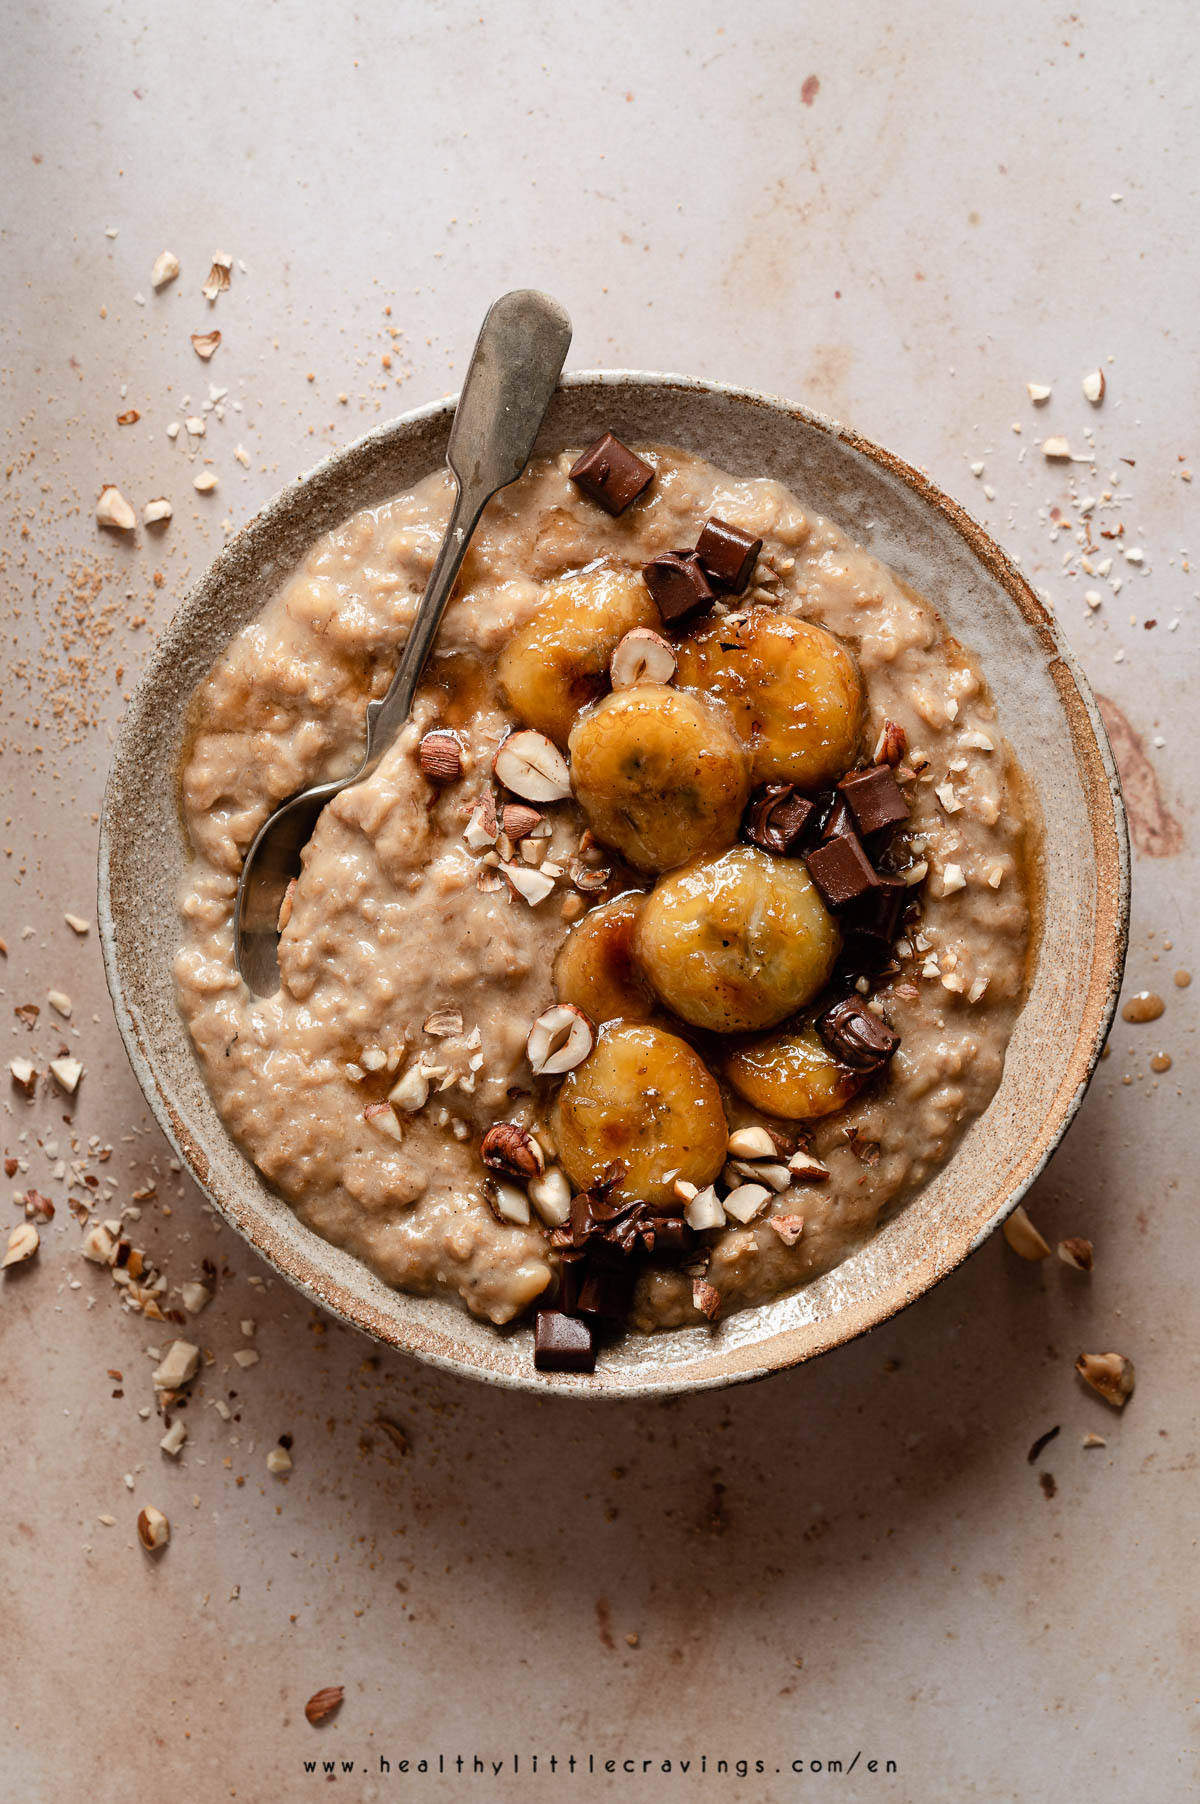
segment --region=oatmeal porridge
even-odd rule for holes
[[[654,1331],[765,1302],[842,1262],[943,1163],[995,1091],[1027,976],[1037,835],[983,672],[925,599],[776,481],[735,477],[675,449],[628,450],[609,436],[580,458],[540,459],[486,508],[406,728],[372,774],[324,810],[281,914],[280,991],[255,999],[234,965],[234,899],[245,849],[271,810],[303,786],[353,770],[361,754],[365,702],[387,687],[439,545],[453,494],[443,472],[328,533],[197,687],[182,772],[182,808],[192,854],[182,891],[177,995],[218,1111],[239,1144],[305,1223],[402,1290],[448,1294],[499,1325],[537,1306],[539,1365],[586,1370],[609,1323]]]

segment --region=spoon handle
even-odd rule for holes
[[[373,770],[408,718],[416,689],[475,528],[489,498],[524,471],[562,368],[571,339],[570,321],[558,302],[536,291],[518,290],[500,297],[489,310],[479,332],[453,422],[446,461],[456,483],[456,495],[448,526],[392,683],[384,696],[368,705],[366,759],[360,777]]]

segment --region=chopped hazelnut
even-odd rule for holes
[[[198,1346],[182,1340],[175,1340],[168,1348],[161,1362],[152,1374],[152,1382],[156,1390],[179,1390],[191,1383],[199,1370],[200,1350]]]
[[[32,1062],[26,1058],[18,1057],[9,1061],[9,1069],[12,1082],[28,1097],[32,1097],[36,1087],[36,1073]]]
[[[133,531],[136,526],[136,516],[131,505],[115,485],[109,484],[103,488],[96,504],[95,517],[99,525],[121,532]]]
[[[188,1436],[187,1424],[182,1417],[177,1417],[161,1439],[159,1444],[161,1449],[172,1457],[178,1457]]]
[[[157,292],[179,276],[180,268],[178,257],[171,250],[164,250],[156,258],[152,268],[151,277],[152,286]]]
[[[8,1268],[25,1262],[37,1252],[40,1244],[40,1237],[37,1229],[30,1221],[24,1221],[17,1224],[9,1233],[6,1250],[0,1262],[0,1269]]]
[[[1012,1250],[1028,1262],[1038,1262],[1049,1256],[1051,1248],[1033,1224],[1024,1208],[1019,1205],[1006,1220],[1003,1227],[1004,1237]]]
[[[154,1506],[148,1505],[140,1511],[137,1520],[137,1532],[140,1543],[148,1552],[155,1553],[161,1552],[169,1542],[170,1534],[170,1525],[166,1516]]]
[[[1092,1354],[1082,1353],[1075,1362],[1075,1370],[1085,1382],[1114,1407],[1123,1408],[1135,1387],[1135,1366],[1126,1356],[1113,1352]]]
[[[529,1132],[517,1122],[497,1122],[485,1132],[480,1149],[482,1160],[489,1168],[517,1178],[530,1178],[539,1176],[545,1170],[545,1159],[541,1147]]]

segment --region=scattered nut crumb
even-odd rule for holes
[[[1012,1250],[1028,1262],[1039,1262],[1050,1255],[1050,1246],[1033,1224],[1023,1206],[1018,1206],[1006,1220],[1003,1227],[1004,1237]]]
[[[136,526],[136,516],[132,507],[116,486],[109,483],[102,490],[95,506],[95,517],[99,525],[121,532],[132,531]]]
[[[215,303],[219,294],[229,289],[231,282],[232,257],[222,252],[214,252],[208,277],[201,291],[211,303]]]
[[[1089,1272],[1093,1269],[1094,1251],[1092,1242],[1086,1238],[1071,1237],[1059,1241],[1056,1249],[1057,1255],[1061,1261],[1076,1270]]]
[[[159,1443],[161,1449],[172,1457],[178,1457],[188,1437],[188,1426],[182,1417],[177,1417]]]
[[[1133,1363],[1124,1355],[1113,1352],[1093,1354],[1083,1353],[1075,1361],[1075,1370],[1085,1382],[1114,1407],[1122,1409],[1135,1388],[1136,1375]]]
[[[340,1686],[326,1687],[316,1692],[309,1698],[304,1707],[304,1713],[310,1724],[316,1725],[328,1717],[340,1707],[344,1697],[344,1687]]]
[[[158,256],[153,265],[151,275],[151,283],[156,292],[178,277],[180,270],[180,264],[176,255],[171,250],[164,250]]]
[[[139,1513],[137,1520],[137,1532],[140,1543],[148,1552],[155,1553],[161,1552],[169,1542],[170,1534],[170,1525],[166,1516],[154,1506],[148,1504]]]
[[[50,1060],[49,1070],[61,1088],[68,1094],[73,1094],[77,1087],[84,1069],[80,1061],[67,1055]]]
[[[157,1390],[178,1390],[189,1384],[198,1373],[200,1361],[200,1350],[198,1346],[183,1340],[175,1340],[168,1348],[161,1361],[152,1374],[152,1383]]]
[[[6,1252],[0,1262],[0,1269],[11,1267],[29,1260],[38,1250],[40,1243],[40,1237],[37,1228],[30,1222],[24,1221],[17,1224],[9,1233]]]

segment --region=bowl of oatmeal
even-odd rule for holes
[[[443,1367],[510,1386],[601,1395],[670,1393],[753,1378],[813,1356],[888,1318],[951,1270],[1016,1206],[1069,1125],[1100,1053],[1121,979],[1129,862],[1115,765],[1086,684],[1050,617],[1000,549],[925,477],[848,431],[781,401],[677,377],[589,373],[563,381],[526,474],[489,503],[404,732],[376,771],[325,809],[281,913],[280,992],[255,999],[236,975],[232,909],[244,850],[269,812],[295,790],[355,767],[367,701],[386,687],[436,553],[452,496],[442,465],[452,406],[436,404],[370,434],[296,482],[231,541],[162,636],[118,738],[102,821],[99,918],[110,989],[133,1068],[168,1138],[219,1211],[300,1290],[375,1337]]]

